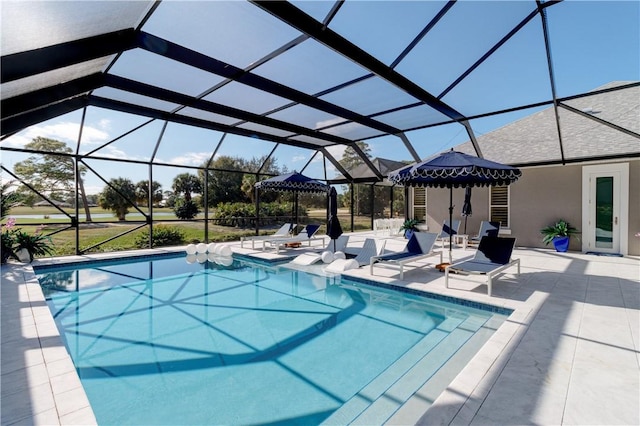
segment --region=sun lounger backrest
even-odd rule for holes
[[[426,254],[432,252],[438,235],[436,233],[424,232],[415,232],[414,235],[415,236],[420,248],[420,253]]]
[[[320,227],[320,225],[314,224],[307,224],[305,228],[308,238],[310,238],[314,236],[317,232]]]
[[[349,236],[347,235],[341,235],[336,239],[332,241],[335,242],[335,248],[334,252],[340,251],[344,253],[346,249],[349,241]],[[330,248],[332,249],[334,248],[334,244],[330,244]]]
[[[441,238],[448,237],[450,234],[455,235],[459,233],[459,230],[461,222],[461,221],[457,219],[453,220],[453,225],[454,226],[450,227],[449,222],[449,220],[445,220],[440,235]]]
[[[490,237],[486,236],[481,239],[474,257],[474,260],[485,262],[489,262],[497,264],[505,264],[509,263],[515,244],[517,238],[509,237]]]
[[[291,232],[292,226],[292,224],[290,223],[286,223],[272,235],[277,236],[287,236]],[[293,226],[294,228],[295,226],[295,225]]]
[[[484,236],[488,236],[497,237],[499,233],[500,227],[500,222],[482,221],[481,223],[480,230],[478,234],[478,240]]]
[[[420,232],[414,232],[409,239],[406,245],[405,250],[406,252],[419,254],[423,252],[422,251],[417,235]]]
[[[379,255],[384,251],[386,240],[378,240],[371,238],[366,238],[363,244],[363,247],[355,258],[359,265],[369,264],[371,257]]]

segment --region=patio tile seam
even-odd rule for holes
[[[573,355],[571,359],[571,367],[569,371],[568,383],[565,391],[563,407],[562,411],[561,424],[564,424],[566,413],[567,415],[567,403],[569,399],[569,395],[572,387],[572,383],[574,378],[574,367],[578,349],[578,345],[577,343],[582,331],[585,311],[584,306],[587,302],[577,302],[580,307],[580,319],[576,337],[571,337],[565,336],[565,338],[570,339],[574,341],[573,351]]]
[[[515,329],[511,333],[506,341],[500,342],[499,354],[493,356],[491,362],[478,380],[473,386],[472,390],[466,394],[466,398],[460,403],[459,407],[448,424],[471,424],[477,416],[497,382],[512,358],[520,344],[526,336],[544,301],[535,302],[530,300],[528,304],[522,306],[512,314],[509,318],[517,317],[517,321],[511,321]],[[503,338],[506,332],[503,325],[476,356],[470,362],[468,368],[476,368],[474,364],[487,350],[494,349],[488,345]],[[458,385],[457,379],[448,387],[452,389]],[[537,296],[546,298],[545,294],[541,293]],[[463,376],[464,371],[458,376]]]
[[[53,316],[47,307],[47,315],[43,315],[42,305],[46,300],[31,265],[24,265],[22,269],[23,285],[27,286],[27,295],[31,313],[36,324],[37,336],[41,354],[48,377],[46,384],[50,390],[54,405],[55,414],[59,425],[64,424],[63,417],[68,417],[74,413],[89,410],[93,412],[83,387],[76,387],[59,392],[54,389],[52,382],[54,378],[70,373],[75,374],[79,383],[80,381],[75,368],[69,372],[59,366],[74,365],[65,348],[65,356],[52,358],[50,349],[52,341],[56,343],[56,347],[65,347],[56,325],[54,334],[52,333],[51,322],[55,323]],[[79,406],[66,407],[64,414],[60,410],[60,403],[65,402],[71,398]],[[42,412],[32,413],[33,420]],[[38,323],[42,324],[44,321],[45,327],[38,328]]]

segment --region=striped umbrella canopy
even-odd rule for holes
[[[277,176],[264,180],[260,181],[255,184],[255,188],[262,190],[268,190],[284,192],[329,193],[330,186],[319,181],[308,177],[296,171],[291,173]]]
[[[399,169],[389,174],[388,179],[395,184],[406,186],[423,187],[433,187],[450,188],[449,223],[453,223],[453,188],[464,187],[508,185],[516,181],[522,175],[521,171],[517,168],[452,150]],[[452,261],[451,251],[452,247],[452,233],[450,233],[449,260]]]
[[[329,193],[331,187],[317,180],[308,177],[296,171],[295,172],[277,176],[255,183],[254,187],[258,190],[268,190],[280,192],[295,192],[294,212],[293,215],[297,224],[298,220],[298,192],[311,193]]]

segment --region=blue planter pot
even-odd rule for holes
[[[410,239],[415,231],[407,229],[404,233],[404,237],[407,239]]]
[[[568,251],[569,243],[569,237],[567,236],[562,236],[558,237],[554,237],[553,240],[553,244],[557,252],[566,252]]]

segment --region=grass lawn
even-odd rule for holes
[[[79,247],[83,250],[110,239],[115,238],[87,251],[90,252],[110,252],[140,248],[136,241],[142,233],[149,232],[146,225],[125,235],[120,235],[141,225],[141,216],[127,215],[127,221],[119,222],[110,211],[94,206],[91,210],[91,215],[109,215],[105,217],[92,217],[92,222],[87,223],[81,216],[79,238]],[[52,207],[21,207],[12,208],[9,215],[2,220],[4,224],[9,217],[16,217],[16,225],[28,232],[35,232],[37,227],[42,227],[42,232],[46,235],[50,234],[55,251],[54,256],[69,255],[75,254],[76,233],[74,228],[63,229],[71,224],[68,219],[51,218],[50,215],[59,215],[60,211]],[[155,218],[154,227],[163,226],[179,229],[184,236],[183,244],[205,241],[205,221],[178,221],[171,208],[158,208],[153,210]],[[241,236],[255,235],[255,229],[214,225],[210,221],[208,229],[208,240],[214,242],[239,240]],[[300,221],[322,223],[319,233],[325,233],[326,211],[322,209],[308,210],[308,218]],[[369,217],[354,217],[354,230],[371,230]],[[347,210],[339,212],[342,226],[345,231],[350,230],[350,221]],[[63,209],[72,215],[76,215],[74,209]],[[274,230],[264,229],[261,234],[270,234]],[[19,217],[23,215],[40,216],[36,218]],[[202,213],[198,218],[203,219]],[[138,212],[132,209],[131,213]],[[82,216],[84,211],[80,210]]]

